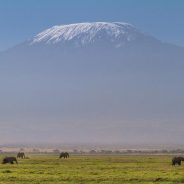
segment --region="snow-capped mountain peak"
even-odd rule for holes
[[[71,43],[76,46],[79,46],[92,44],[98,42],[104,42],[112,44],[113,43],[115,47],[117,47],[136,39],[137,35],[141,34],[136,30],[136,28],[130,24],[127,23],[117,22],[110,23],[106,22],[95,22],[93,23],[82,23],[65,25],[55,26],[48,29],[40,33],[33,38],[30,43],[31,45],[43,43],[48,44],[62,44]]]

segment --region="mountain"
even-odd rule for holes
[[[74,142],[125,143],[148,143],[152,142],[171,143],[182,143],[183,134],[182,130],[184,127],[183,121],[184,91],[183,80],[184,74],[183,70],[184,64],[184,48],[160,41],[154,37],[140,31],[132,25],[127,23],[115,22],[111,23],[105,22],[97,22],[93,23],[84,23],[56,26],[48,29],[36,35],[32,38],[0,54],[0,70],[1,90],[0,119],[2,128],[0,131],[0,138],[10,141],[27,142]]]
[[[8,51],[1,54],[1,60],[10,61],[10,62],[16,58],[16,66],[21,68],[24,65],[30,67],[36,64],[39,69],[39,64],[43,67],[43,63],[50,62],[53,68],[53,62],[59,62],[58,65],[63,64],[66,66],[70,63],[76,64],[75,60],[77,60],[77,66],[81,63],[94,65],[94,62],[98,62],[111,65],[113,59],[114,61],[113,66],[119,63],[120,65],[126,62],[126,66],[143,69],[146,65],[150,71],[151,70],[165,67],[165,63],[163,61],[167,62],[167,67],[174,67],[180,68],[183,63],[183,48],[168,43],[164,43],[153,37],[145,34],[137,30],[134,26],[130,24],[117,22],[113,23],[101,22],[97,22],[93,23],[84,23],[56,26],[55,26],[44,31],[38,34],[33,38],[8,50]],[[173,65],[173,60],[177,61],[174,66]]]

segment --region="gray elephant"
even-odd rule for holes
[[[16,157],[5,157],[2,162],[2,164],[8,164],[6,163],[14,164],[14,161],[17,165],[18,163]]]
[[[25,153],[24,152],[20,152],[17,154],[17,158],[21,158],[24,159],[25,157]]]
[[[184,161],[184,158],[182,157],[174,157],[172,160],[172,165],[177,165],[175,164],[181,165],[181,162]]]
[[[69,158],[69,153],[67,152],[64,152],[60,153],[59,159],[60,158]]]

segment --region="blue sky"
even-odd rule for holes
[[[135,26],[142,31],[155,36],[161,40],[184,46],[184,23],[183,19],[184,15],[184,0],[28,0],[0,0],[0,50],[4,50],[32,37],[37,33],[47,28],[57,24],[67,24],[76,22],[97,21],[120,21],[132,23]]]

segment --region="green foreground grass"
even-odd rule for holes
[[[184,165],[175,167],[171,166],[171,160],[172,156],[118,156],[114,155],[106,156],[72,156],[68,159],[58,159],[58,156],[54,155],[29,155],[30,159],[18,160],[20,164],[8,165],[10,164],[4,165],[0,164],[0,184],[42,184],[66,184],[94,184],[98,183],[107,184],[138,184],[136,183],[150,184],[154,183],[169,184],[184,183]],[[4,158],[2,154],[0,159]]]

